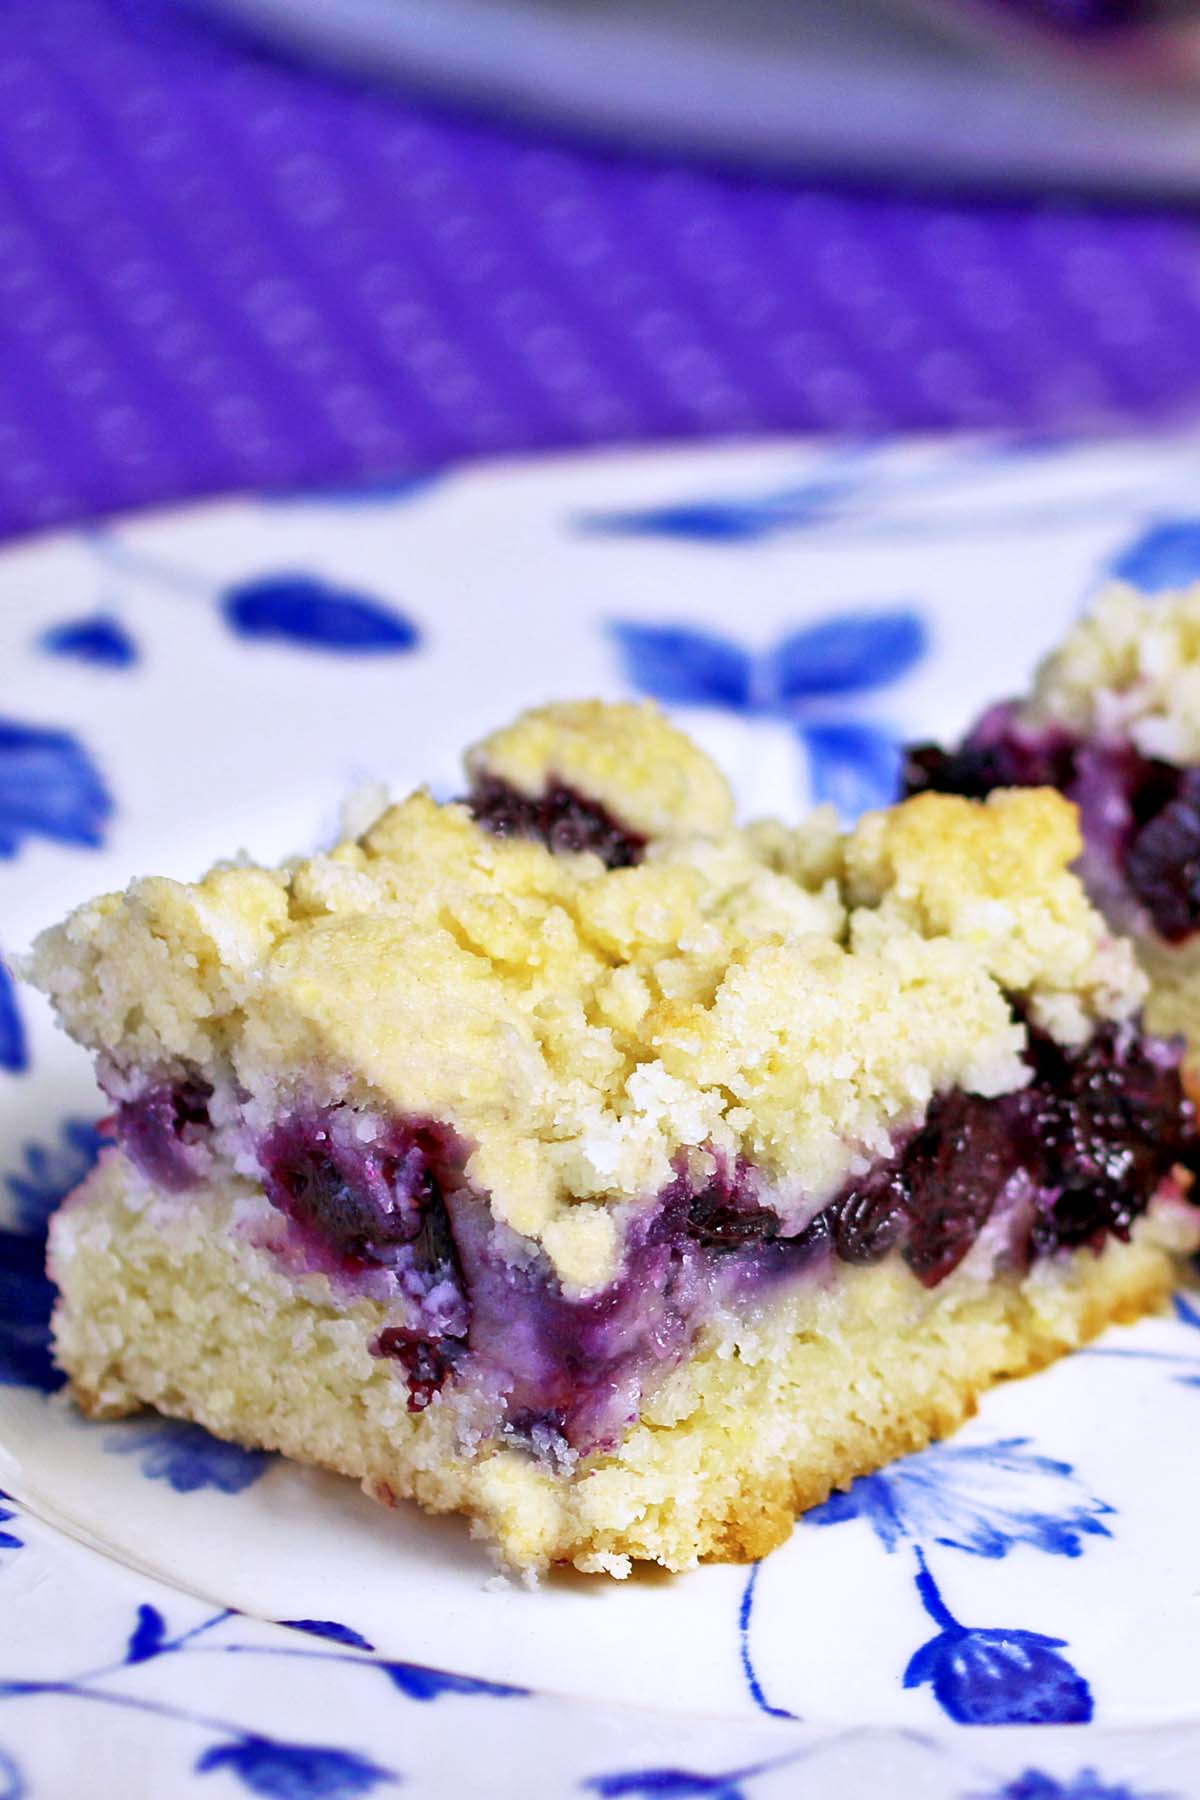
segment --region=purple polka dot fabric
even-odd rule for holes
[[[1032,201],[1001,204],[864,192],[679,165],[438,110],[429,103],[355,85],[267,52],[165,0],[0,0],[0,534],[223,489],[282,489],[384,478],[478,455],[603,443],[778,432],[993,427],[1054,431],[1163,419],[1200,402],[1200,222],[1187,214]]]

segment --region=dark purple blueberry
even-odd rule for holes
[[[908,1185],[901,1167],[889,1163],[880,1166],[856,1183],[827,1209],[833,1247],[840,1260],[853,1264],[870,1264],[878,1261],[900,1242],[906,1231],[909,1196]]]
[[[1186,771],[1179,780],[1176,794],[1140,827],[1129,848],[1124,865],[1131,890],[1149,914],[1158,933],[1170,942],[1181,942],[1200,926],[1200,769]]]
[[[192,1151],[204,1141],[211,1129],[208,1107],[213,1091],[211,1085],[196,1078],[155,1085],[134,1099],[120,1103],[115,1112],[115,1130],[119,1143],[136,1166],[154,1183],[170,1191],[181,1191],[199,1181],[201,1173]]]
[[[1066,733],[1050,727],[1032,728],[1019,723],[1011,703],[1004,703],[987,712],[957,750],[947,751],[927,742],[906,749],[902,773],[902,791],[906,796],[932,790],[981,800],[996,788],[1046,786],[1065,789],[1072,779],[1076,746]]]
[[[395,1123],[370,1142],[357,1137],[355,1115],[350,1108],[332,1107],[294,1116],[271,1129],[257,1147],[267,1197],[299,1226],[349,1265],[396,1265],[399,1251],[408,1248],[407,1264],[426,1271],[455,1270],[454,1244],[437,1170],[446,1162],[448,1137],[433,1127],[410,1122]]]
[[[778,1236],[781,1222],[778,1213],[760,1205],[754,1197],[754,1188],[744,1164],[739,1164],[730,1175],[722,1165],[710,1183],[689,1201],[687,1220],[688,1235],[703,1247],[720,1251],[734,1250],[749,1245],[771,1241]]]
[[[923,1285],[933,1287],[955,1269],[969,1251],[1017,1166],[1017,1151],[1003,1110],[995,1103],[958,1090],[933,1101],[923,1126],[905,1150],[903,1166],[908,1186],[906,1260]]]
[[[1108,1233],[1127,1240],[1133,1223],[1174,1167],[1197,1168],[1196,1112],[1179,1079],[1180,1048],[1143,1038],[1130,1026],[1101,1030],[1081,1051],[1067,1052],[1042,1033],[1031,1031],[1029,1056],[1035,1079],[1021,1097],[1021,1131],[1025,1144],[1025,1160],[1037,1189],[1037,1211],[1031,1230],[1031,1250],[1041,1253],[1088,1244],[1099,1249]]]
[[[642,860],[647,839],[622,824],[602,804],[589,799],[564,783],[552,782],[541,796],[528,797],[495,776],[483,775],[476,780],[467,801],[478,824],[498,837],[525,837],[539,840],[555,853],[591,851],[612,869],[635,865]]]
[[[453,1338],[432,1338],[419,1332],[399,1327],[386,1327],[371,1347],[373,1355],[398,1361],[404,1370],[409,1394],[407,1405],[410,1412],[417,1413],[424,1411],[449,1378],[465,1353],[464,1340]]]

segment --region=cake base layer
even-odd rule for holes
[[[618,1449],[560,1470],[481,1434],[478,1394],[449,1385],[423,1413],[412,1414],[395,1364],[370,1352],[390,1317],[381,1301],[342,1292],[323,1275],[291,1273],[245,1229],[255,1190],[239,1180],[163,1198],[114,1152],[52,1221],[51,1270],[62,1294],[55,1316],[56,1351],[82,1409],[95,1417],[117,1417],[144,1405],[201,1423],[219,1435],[345,1473],[388,1504],[412,1497],[434,1512],[465,1512],[512,1566],[537,1570],[557,1562],[623,1576],[636,1558],[681,1571],[702,1560],[756,1559],[785,1539],[797,1514],[860,1476],[951,1431],[975,1410],[978,1395],[998,1380],[1035,1370],[1117,1321],[1129,1320],[1162,1303],[1179,1278],[1179,1260],[1200,1244],[1200,1218],[1178,1203],[1155,1204],[1128,1242],[1047,1258],[1024,1276],[987,1277],[969,1258],[934,1290],[924,1289],[898,1259],[781,1284],[750,1311],[721,1314],[705,1327],[690,1357],[667,1375]]]

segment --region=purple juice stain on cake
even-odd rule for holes
[[[115,1132],[122,1149],[142,1174],[155,1184],[171,1192],[181,1192],[203,1178],[203,1151],[211,1129],[208,1106],[214,1092],[210,1084],[196,1078],[155,1084],[133,1099],[120,1102],[115,1111]]]
[[[444,1191],[460,1182],[464,1151],[451,1131],[425,1120],[368,1120],[348,1106],[334,1106],[297,1113],[273,1127],[260,1141],[257,1152],[266,1196],[290,1221],[317,1266],[352,1277],[374,1268],[393,1271],[419,1322],[415,1328],[387,1327],[372,1346],[374,1353],[395,1359],[405,1371],[411,1411],[423,1411],[462,1357],[468,1316],[457,1252]]]
[[[350,1107],[297,1115],[272,1129],[260,1147],[266,1192],[300,1231],[350,1274],[369,1267],[393,1269],[414,1304],[409,1324],[384,1328],[371,1348],[404,1374],[410,1411],[423,1412],[458,1374],[494,1401],[501,1436],[551,1464],[612,1449],[638,1417],[648,1386],[683,1359],[722,1300],[741,1306],[785,1281],[829,1271],[836,1261],[865,1266],[899,1253],[922,1285],[933,1289],[960,1265],[990,1220],[997,1219],[1003,1260],[1020,1272],[1037,1257],[1124,1237],[1176,1167],[1198,1168],[1195,1112],[1180,1083],[1180,1048],[1123,1025],[1103,1028],[1082,1049],[1067,1049],[1030,1027],[1027,1087],[992,1099],[957,1090],[938,1096],[890,1156],[850,1182],[799,1233],[787,1233],[764,1176],[745,1161],[712,1156],[703,1180],[681,1167],[652,1203],[628,1222],[619,1276],[594,1294],[569,1294],[544,1253],[503,1226],[464,1178],[465,1147],[448,1130],[423,1120],[377,1121],[367,1139]]]
[[[267,1198],[304,1233],[318,1237],[351,1272],[369,1266],[395,1266],[402,1251],[428,1269],[454,1263],[454,1248],[436,1169],[445,1163],[453,1135],[425,1121],[368,1121],[349,1107],[332,1106],[294,1115],[271,1129],[259,1143],[257,1152]]]
[[[482,775],[476,778],[466,802],[478,824],[495,836],[534,838],[556,853],[593,852],[611,869],[633,866],[643,859],[647,839],[624,825],[606,807],[553,778],[540,796],[527,796],[496,776]]]
[[[408,1395],[408,1411],[416,1413],[423,1411],[442,1388],[466,1352],[466,1340],[458,1337],[434,1337],[410,1328],[385,1327],[370,1347],[373,1355],[397,1361],[404,1368]]]
[[[1118,929],[1138,929],[1138,911],[1167,942],[1180,944],[1200,928],[1200,771],[1144,756],[1129,742],[1077,739],[1061,728],[1027,722],[1012,702],[990,708],[956,750],[946,751],[930,743],[911,746],[905,754],[901,789],[908,796],[932,790],[980,799],[998,787],[1054,786],[1078,806],[1085,847],[1079,871],[1094,902]]]

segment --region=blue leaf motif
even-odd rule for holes
[[[306,505],[320,504],[350,509],[391,505],[398,501],[407,502],[425,493],[438,484],[442,477],[439,470],[428,470],[400,475],[369,476],[361,480],[319,490],[303,489],[295,494],[272,498],[278,502]]]
[[[356,1753],[328,1746],[286,1744],[261,1736],[248,1734],[227,1745],[215,1746],[202,1754],[194,1767],[201,1774],[227,1768],[250,1792],[276,1800],[352,1800],[396,1779],[392,1773]]]
[[[25,1800],[28,1790],[17,1763],[5,1752],[0,1750],[0,1800]]]
[[[139,1606],[137,1622],[128,1642],[125,1660],[128,1666],[151,1660],[161,1653],[166,1634],[166,1624],[160,1612],[151,1605],[144,1603]]]
[[[165,1481],[180,1495],[210,1488],[231,1495],[242,1491],[262,1476],[271,1462],[270,1455],[218,1439],[197,1424],[171,1420],[157,1420],[142,1427],[120,1428],[106,1446],[109,1453],[140,1456],[143,1473],[150,1479]]]
[[[630,621],[615,621],[610,628],[620,647],[628,679],[635,688],[667,704],[723,707],[736,711],[749,711],[753,702],[753,674],[750,654],[726,637],[700,629],[674,625],[656,626]]]
[[[354,1629],[336,1621],[303,1619],[278,1621],[283,1626],[325,1639],[346,1647],[372,1652],[375,1646]]]
[[[111,615],[97,614],[89,617],[62,623],[46,630],[38,639],[38,647],[48,654],[80,661],[97,667],[122,668],[132,666],[138,660],[138,650],[135,642],[121,622]]]
[[[1177,1318],[1183,1323],[1195,1329],[1200,1330],[1200,1310],[1183,1295],[1177,1293],[1173,1298],[1173,1307]]]
[[[673,1768],[655,1768],[590,1778],[583,1783],[584,1788],[608,1800],[747,1800],[747,1791],[736,1774],[708,1776]]]
[[[1073,1777],[1061,1779],[1033,1768],[1028,1769],[992,1793],[972,1795],[971,1800],[1173,1800],[1172,1796],[1160,1791],[1151,1792],[1122,1783],[1110,1783],[1102,1780],[1094,1767],[1081,1768]]]
[[[14,982],[4,962],[0,959],[0,1067],[16,1073],[24,1070],[28,1064],[28,1054],[25,1033],[17,1002]]]
[[[829,618],[785,636],[768,655],[769,687],[782,703],[802,699],[866,691],[895,682],[909,671],[928,651],[928,633],[920,617],[909,608],[888,611],[849,613]]]
[[[806,1522],[822,1526],[859,1516],[868,1522],[889,1551],[904,1539],[935,1542],[989,1558],[1001,1558],[1020,1542],[1052,1555],[1079,1556],[1086,1537],[1111,1535],[1104,1521],[1114,1508],[1083,1491],[1070,1464],[1030,1451],[1027,1438],[1012,1438],[981,1445],[940,1444],[898,1461],[882,1472],[858,1479],[849,1490],[805,1514]]]
[[[14,1533],[0,1529],[0,1550],[15,1551],[24,1547],[24,1540]],[[5,1524],[14,1520],[18,1515],[9,1507],[0,1504],[0,1524]],[[8,1496],[0,1496],[6,1500]]]
[[[100,773],[83,745],[70,733],[0,718],[0,857],[14,857],[24,838],[39,836],[62,843],[94,848],[100,845],[114,805]]]
[[[415,623],[378,600],[334,586],[314,576],[301,573],[282,573],[263,577],[228,589],[221,600],[224,616],[233,630],[247,639],[282,642],[337,653],[362,654],[398,653],[412,650],[420,639]]]
[[[928,649],[927,633],[919,615],[908,609],[835,615],[794,631],[761,654],[752,653],[728,637],[695,627],[616,621],[611,625],[630,685],[664,703],[713,708],[748,717],[789,721],[806,747],[813,798],[832,802],[846,818],[896,798],[901,750],[894,734],[876,722],[830,716],[831,705],[901,678]]]
[[[640,509],[589,515],[579,521],[581,530],[609,535],[640,535],[712,544],[760,542],[785,531],[807,528],[830,519],[861,484],[858,479],[835,477],[785,487],[754,496],[719,496]]]
[[[47,1393],[58,1390],[65,1378],[53,1363],[50,1346],[50,1317],[56,1295],[45,1271],[45,1242],[43,1238],[0,1228],[0,1385],[32,1387]]]
[[[958,1723],[970,1725],[1074,1723],[1090,1721],[1094,1710],[1089,1684],[1059,1652],[1065,1641],[1026,1631],[995,1629],[968,1629],[953,1624],[923,1645],[912,1657],[903,1676],[906,1689],[929,1683],[942,1709]]]
[[[1110,564],[1110,574],[1148,593],[1155,594],[1187,586],[1200,579],[1200,517],[1160,521],[1151,525],[1117,555]]]
[[[821,722],[801,725],[799,735],[808,752],[810,786],[814,803],[831,803],[842,817],[851,821],[867,810],[889,804],[898,793],[901,750],[896,736],[871,722]]]
[[[447,1694],[504,1698],[527,1696],[528,1690],[521,1687],[457,1674],[403,1661],[388,1661],[381,1665],[397,1688],[411,1699],[428,1702]]]
[[[75,1117],[66,1119],[60,1129],[61,1144],[49,1147],[30,1141],[22,1146],[24,1165],[20,1171],[5,1177],[5,1185],[16,1207],[18,1221],[23,1232],[44,1237],[49,1217],[62,1200],[79,1185],[95,1163],[106,1141],[100,1130],[90,1121]]]
[[[45,1392],[55,1391],[65,1380],[52,1361],[50,1346],[50,1318],[56,1293],[45,1271],[46,1232],[49,1215],[65,1195],[76,1187],[96,1160],[102,1141],[94,1126],[83,1120],[69,1119],[62,1128],[62,1145],[50,1149],[31,1142],[23,1146],[24,1168],[3,1178],[16,1210],[15,1228],[0,1228],[0,1385],[30,1386]]]

